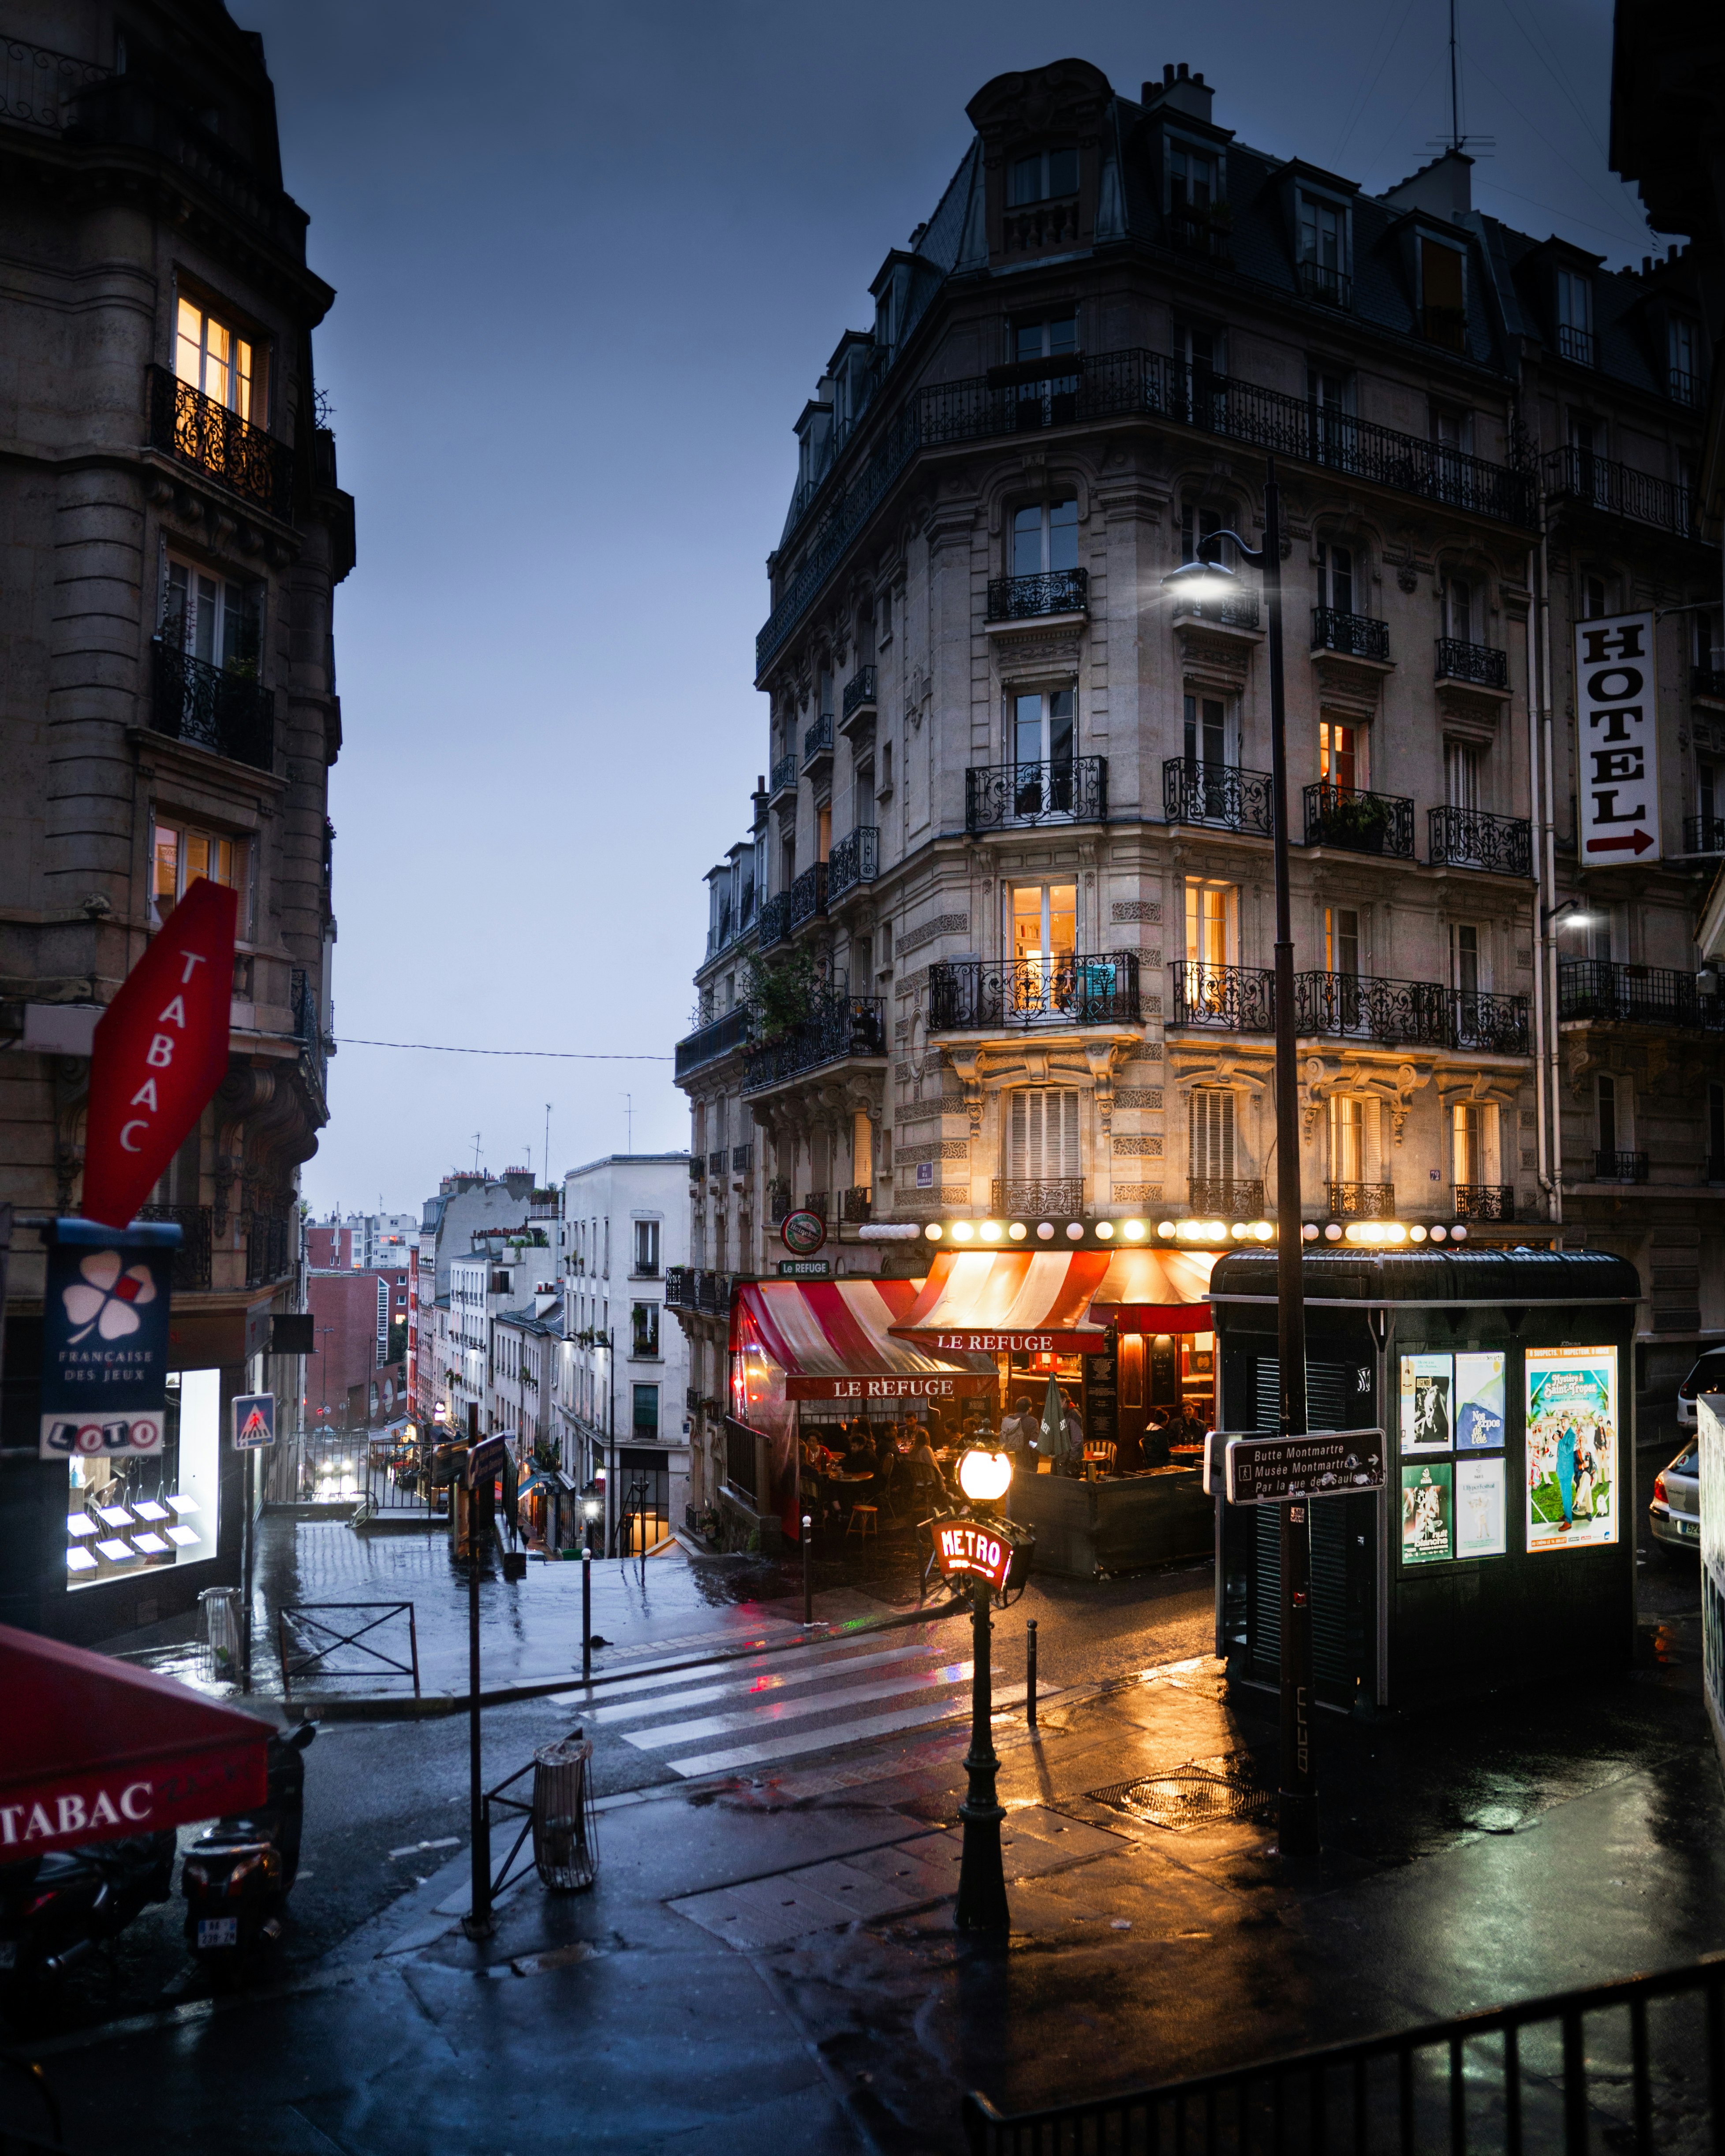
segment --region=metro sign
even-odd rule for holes
[[[1579,621],[1574,627],[1575,676],[1580,769],[1579,858],[1582,867],[1604,868],[1660,860],[1660,784],[1654,643],[1655,615],[1645,613]]]
[[[1003,1591],[1006,1586],[1014,1554],[1013,1544],[995,1528],[973,1521],[960,1520],[938,1522],[934,1528],[935,1555],[939,1569],[947,1576],[969,1575],[982,1578],[993,1590]]]

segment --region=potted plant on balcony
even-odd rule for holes
[[[751,1052],[780,1041],[812,1015],[817,989],[817,968],[812,954],[807,949],[795,948],[768,956],[752,952],[745,963],[741,998],[750,1013]]]
[[[1363,793],[1339,793],[1331,798],[1322,812],[1322,841],[1364,853],[1381,854],[1394,819],[1390,804],[1377,797]]]

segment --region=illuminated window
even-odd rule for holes
[[[1366,776],[1365,732],[1358,725],[1324,718],[1319,721],[1319,770],[1321,780],[1346,792],[1364,787]]]
[[[1076,884],[1039,885],[1019,885],[1011,891],[1013,952],[1015,961],[1027,962],[1070,956],[1076,952]]]
[[[1327,1103],[1330,1182],[1345,1183],[1365,1181],[1365,1101],[1359,1096],[1333,1096]]]
[[[1186,919],[1186,954],[1189,961],[1207,969],[1224,968],[1234,963],[1238,888],[1230,885],[1202,883],[1189,880],[1185,887]]]
[[[208,831],[157,821],[154,829],[153,893],[158,920],[166,917],[192,882],[201,876],[236,890],[242,890],[245,850],[244,841]]]
[[[1452,1181],[1458,1185],[1490,1185],[1497,1181],[1497,1110],[1495,1103],[1456,1103],[1452,1109]]]
[[[252,420],[259,388],[254,372],[254,347],[244,337],[193,301],[183,297],[178,301],[175,370],[180,379],[244,419]]]
[[[1359,972],[1360,947],[1359,915],[1356,909],[1325,908],[1325,955],[1327,972],[1358,977]]]

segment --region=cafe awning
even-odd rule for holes
[[[1021,1351],[1099,1353],[1104,1344],[1104,1327],[1089,1321],[1090,1306],[1111,1265],[1110,1253],[1092,1251],[946,1253],[936,1258],[913,1308],[892,1330],[900,1339],[911,1339],[936,1353]]]
[[[895,1399],[938,1399],[973,1396],[993,1390],[996,1381],[992,1366],[978,1367],[893,1337],[892,1327],[909,1314],[917,1298],[919,1282],[871,1279],[850,1281],[752,1282],[739,1286],[732,1343],[733,1349],[757,1348],[785,1372],[784,1398],[788,1400],[885,1402]]]
[[[81,1844],[141,1835],[245,1810],[265,1801],[268,1725],[257,1717],[205,1699],[176,1681],[101,1656],[8,1627],[0,1627],[0,1726],[7,1733],[0,1754],[0,1863]]]
[[[1214,1323],[1207,1294],[1214,1253],[1180,1250],[1141,1249],[1122,1250],[1111,1256],[1091,1308],[1094,1322],[1114,1322],[1122,1332],[1154,1334],[1211,1331]]]

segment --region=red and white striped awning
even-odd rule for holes
[[[1091,1316],[1097,1322],[1113,1322],[1124,1332],[1209,1332],[1214,1324],[1207,1294],[1215,1253],[1175,1249],[1124,1250],[1110,1257],[1106,1273],[1094,1298]]]
[[[785,1372],[784,1399],[878,1402],[963,1398],[993,1392],[998,1380],[992,1365],[978,1368],[893,1337],[892,1328],[910,1313],[922,1285],[915,1281],[871,1280],[743,1283],[738,1289],[730,1343],[734,1350],[756,1349]]]
[[[1111,1253],[1096,1251],[947,1253],[937,1257],[911,1311],[891,1329],[900,1339],[912,1339],[937,1353],[1020,1351],[1099,1353],[1106,1342],[1102,1326],[1088,1322],[1090,1307],[1111,1264]]]

